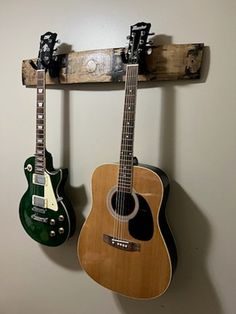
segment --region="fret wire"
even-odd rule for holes
[[[130,184],[130,178],[132,177],[132,173],[130,173],[130,176],[126,178],[127,177],[119,177],[118,182],[121,183]]]
[[[125,166],[123,169],[121,166],[121,171],[126,172],[124,171],[131,170],[132,170],[132,166]]]
[[[130,187],[126,187],[118,186],[118,192],[125,192],[130,193],[131,192]]]
[[[130,188],[130,184],[128,183],[124,183],[118,182],[120,187],[129,188]]]

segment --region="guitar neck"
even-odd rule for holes
[[[37,70],[37,94],[36,115],[36,141],[35,162],[35,173],[42,174],[44,173],[45,167],[45,156],[46,134],[46,121],[45,100],[45,71],[44,69],[42,70]]]
[[[125,96],[124,111],[123,117],[122,136],[121,140],[120,161],[119,166],[118,187],[118,191],[122,192],[131,193],[132,191],[133,179],[132,181],[133,173],[133,154],[134,134],[135,120],[136,98],[137,91],[138,71],[138,64],[128,64],[126,71]]]

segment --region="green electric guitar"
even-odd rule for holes
[[[53,59],[53,49],[56,42],[57,33],[48,32],[41,36],[39,53],[36,68],[37,91],[36,110],[36,148],[35,155],[27,159],[24,165],[24,169],[28,184],[28,188],[20,202],[19,212],[21,222],[25,230],[31,238],[40,243],[49,246],[57,246],[61,244],[73,234],[75,227],[75,215],[72,207],[64,192],[64,185],[68,175],[68,169],[61,169],[55,170],[53,167],[52,156],[46,149],[46,110],[45,105],[46,101],[45,90],[45,78],[47,69],[49,69]]]

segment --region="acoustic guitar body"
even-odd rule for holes
[[[92,188],[93,202],[92,209],[81,231],[78,244],[78,253],[81,265],[91,278],[101,285],[113,291],[129,297],[144,299],[157,297],[165,292],[170,283],[176,260],[176,253],[173,238],[165,218],[165,208],[169,187],[168,178],[162,170],[153,167],[150,169],[145,166],[133,166],[133,192],[129,195],[125,195],[118,201],[125,203],[126,212],[117,212],[117,185],[119,166],[115,164],[105,164],[96,169],[92,178]]]

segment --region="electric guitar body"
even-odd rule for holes
[[[25,230],[31,238],[40,243],[49,246],[57,246],[61,244],[73,234],[75,227],[75,215],[71,205],[64,192],[64,185],[69,172],[65,169],[54,170],[53,166],[52,157],[46,149],[46,70],[49,69],[52,61],[53,49],[56,42],[56,33],[48,32],[41,36],[39,53],[37,61],[37,65],[35,65],[37,86],[36,87],[37,92],[36,107],[36,135],[35,156],[27,159],[24,166],[25,173],[28,183],[28,188],[20,201],[19,212],[21,222]]]
[[[115,201],[117,190],[117,183],[119,167],[115,164],[107,164],[96,168],[92,178],[92,188],[93,202],[92,209],[81,231],[78,250],[81,264],[90,277],[106,288],[132,298],[154,298],[164,293],[169,286],[172,276],[175,260],[175,253],[173,239],[165,218],[164,209],[169,189],[168,180],[164,172],[157,168],[148,169],[142,166],[133,166],[133,190],[131,195],[123,195],[121,202],[126,203],[126,212],[122,214],[117,209],[117,205]]]
[[[19,212],[22,225],[31,238],[40,243],[49,246],[57,246],[61,244],[73,234],[75,227],[75,215],[71,204],[64,192],[64,187],[68,174],[68,169],[61,169],[55,170],[53,167],[52,158],[51,154],[46,151],[45,155],[46,165],[44,172],[43,177],[38,177],[35,174],[35,158],[34,156],[27,159],[24,165],[24,169],[28,184],[28,188],[20,201]],[[42,183],[37,179],[43,179]]]

